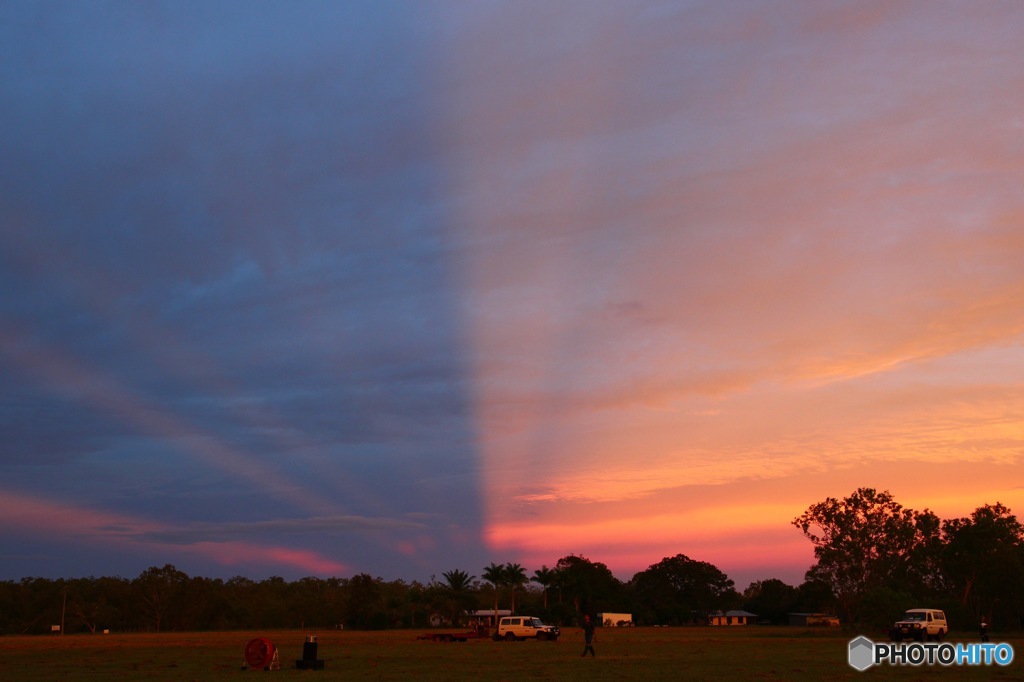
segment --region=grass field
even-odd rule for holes
[[[1011,666],[972,667],[875,667],[860,673],[847,665],[847,645],[853,634],[834,631],[781,627],[719,628],[673,628],[598,629],[595,644],[597,657],[581,659],[582,639],[579,629],[567,628],[558,642],[494,642],[490,640],[446,643],[418,640],[419,631],[356,632],[352,631],[291,631],[0,637],[0,679],[14,682],[97,680],[192,680],[199,681],[264,679],[325,680],[439,680],[509,681],[692,680],[738,681],[761,680],[1024,680],[1024,665],[1016,658]],[[266,637],[280,648],[280,671],[242,670],[246,643],[256,637]],[[324,671],[296,670],[293,663],[301,656],[306,634],[318,636],[318,657],[325,660]],[[997,639],[1011,643],[1021,657],[1020,639]],[[955,632],[949,641],[960,641]]]

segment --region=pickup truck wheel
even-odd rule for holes
[[[935,639],[936,641],[941,643],[943,640],[945,633],[943,629],[940,629],[937,633]]]
[[[512,632],[508,632],[505,636],[506,641],[514,641],[516,640],[516,636]]]
[[[544,641],[548,639],[548,638],[547,634],[543,632],[539,632],[536,637],[538,641]]]

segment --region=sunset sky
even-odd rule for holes
[[[605,563],[622,579],[678,552],[718,566],[738,584],[774,577],[798,585],[813,560],[811,544],[789,523],[812,503],[866,486],[889,490],[901,504],[951,519],[998,501],[1024,515],[1024,4],[1010,1],[959,2],[299,1],[46,2],[0,1],[0,579],[123,575],[170,563],[192,576],[371,576],[412,580],[514,560],[531,571],[574,553]]]

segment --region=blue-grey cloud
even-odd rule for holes
[[[173,529],[138,532],[135,528],[109,527],[100,530],[118,536],[127,536],[139,541],[174,544],[192,544],[200,542],[217,542],[247,540],[284,536],[288,537],[315,534],[327,534],[336,535],[344,533],[390,531],[406,532],[424,528],[422,523],[407,520],[370,518],[351,516],[318,517],[295,519],[277,519],[249,522],[204,522]]]
[[[1018,147],[1024,13],[1008,5],[983,11],[912,5],[660,2],[201,2],[7,2],[0,5],[0,355],[0,472],[10,489],[120,518],[142,518],[184,530],[177,540],[325,529],[320,519],[430,519],[417,527],[363,529],[376,543],[332,546],[337,561],[402,574],[438,561],[491,561],[483,526],[504,521],[515,493],[588,489],[627,456],[671,471],[686,441],[706,452],[750,452],[741,430],[710,425],[758,387],[870,374],[1018,337],[1021,263]],[[804,400],[741,406],[747,420]],[[786,438],[759,426],[764,451],[785,451]],[[46,561],[26,559],[11,571],[46,571]],[[37,538],[35,557],[61,554]]]

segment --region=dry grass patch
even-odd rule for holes
[[[794,628],[693,628],[598,629],[595,645],[598,657],[581,659],[582,639],[579,629],[567,628],[558,642],[494,642],[489,640],[445,643],[417,640],[418,631],[355,632],[351,631],[289,631],[0,637],[0,654],[4,662],[2,678],[27,682],[94,680],[199,681],[262,679],[254,676],[273,674],[275,679],[358,680],[470,680],[487,682],[641,680],[865,680],[1024,680],[1020,661],[1007,668],[882,667],[859,673],[847,665],[846,654],[850,633]],[[242,669],[245,645],[254,637],[267,637],[279,647],[282,670],[269,673]],[[327,662],[323,671],[294,670],[307,634],[318,635],[318,656]],[[1018,641],[1008,640],[1019,652]]]

